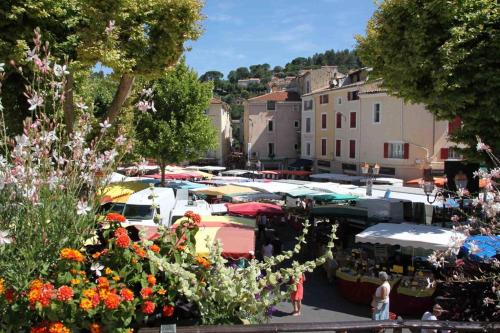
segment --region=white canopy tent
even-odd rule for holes
[[[249,182],[247,183],[239,184],[237,185],[242,186],[263,191],[270,193],[287,193],[292,190],[294,190],[302,186],[299,185],[280,182]]]
[[[432,250],[443,250],[451,247],[460,246],[466,238],[465,235],[456,231],[449,229],[432,226],[424,225],[408,224],[404,223],[400,224],[381,223],[366,229],[362,232],[356,235],[356,242],[377,244],[394,245],[398,245],[402,247],[410,247],[427,249]]]

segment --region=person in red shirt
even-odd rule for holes
[[[293,307],[293,311],[292,315],[295,316],[299,316],[301,313],[301,304],[303,297],[303,285],[305,281],[305,277],[303,273],[302,273],[300,277],[298,282],[295,283],[293,280],[291,282],[295,284],[296,290],[291,293],[291,299]]]

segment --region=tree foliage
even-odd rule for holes
[[[161,78],[153,81],[155,112],[141,114],[137,127],[137,136],[143,156],[156,159],[162,170],[162,182],[165,166],[169,163],[178,163],[199,158],[208,150],[214,148],[216,143],[216,133],[210,119],[205,115],[205,111],[209,106],[213,87],[211,82],[199,82],[196,72],[188,68],[183,59],[175,68],[168,72]]]
[[[476,135],[480,135],[483,140],[498,150],[500,146],[500,107],[500,67],[497,62],[500,57],[500,8],[497,1],[489,0],[459,0],[400,1],[390,0],[382,3],[368,24],[365,37],[358,36],[358,46],[361,57],[364,63],[374,68],[375,76],[384,78],[384,84],[392,93],[412,102],[425,103],[430,111],[440,119],[453,119],[458,116],[462,121],[462,129],[453,133],[451,137],[455,142],[465,143],[471,148],[475,147]],[[472,157],[475,153],[472,148],[466,152]]]
[[[7,62],[11,59],[23,60],[27,51],[33,48],[28,41],[32,39],[34,29],[38,27],[51,46],[51,58],[60,63],[64,58],[70,63],[72,70],[83,69],[88,70],[99,62],[113,70],[113,74],[120,80],[105,116],[111,122],[115,120],[132,90],[136,77],[153,78],[160,75],[167,68],[175,64],[184,50],[184,41],[198,38],[201,32],[200,26],[202,2],[198,0],[149,0],[143,1],[79,0],[5,0],[0,5],[0,62]],[[68,92],[64,112],[68,114],[67,127],[71,128],[74,117],[74,108],[71,100],[72,95]],[[71,77],[69,78],[68,91],[73,89]]]

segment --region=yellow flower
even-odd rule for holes
[[[165,295],[166,294],[166,290],[162,288],[160,289],[156,292],[160,295]]]
[[[96,291],[93,289],[85,289],[83,292],[83,294],[86,298],[91,299],[96,295]]]
[[[117,282],[120,281],[120,277],[116,275],[112,277],[113,280]]]
[[[92,309],[93,306],[91,301],[89,299],[85,298],[84,298],[80,300],[80,305],[79,305],[81,309],[87,311],[91,309]]]
[[[108,267],[106,267],[105,270],[105,274],[107,275],[111,275],[113,272],[113,270]]]
[[[81,280],[79,279],[71,279],[70,283],[73,285],[77,285],[80,284]]]

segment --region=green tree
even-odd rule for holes
[[[26,51],[32,48],[27,41],[32,40],[34,28],[39,27],[45,40],[50,42],[53,60],[60,62],[68,58],[72,70],[89,69],[99,63],[111,68],[119,82],[111,103],[106,111],[105,117],[111,122],[115,120],[130,94],[136,77],[153,78],[160,75],[168,67],[176,63],[184,50],[184,41],[197,38],[201,32],[200,24],[202,4],[201,0],[178,0],[174,1],[162,0],[128,1],[96,0],[7,0],[0,3],[0,62],[25,58]],[[69,73],[64,109],[66,126],[70,131],[75,119],[73,97],[73,76]]]
[[[200,82],[196,72],[186,66],[184,59],[175,68],[168,72],[161,78],[153,81],[154,101],[157,110],[141,114],[139,120],[136,131],[137,132],[138,146],[143,156],[155,159],[161,168],[162,184],[164,180],[165,167],[169,163],[178,163],[199,158],[208,150],[216,147],[216,132],[209,118],[205,115],[205,111],[209,106],[213,87],[211,82]]]
[[[218,71],[207,71],[207,72],[200,76],[200,80],[204,82],[207,81],[213,81],[215,82],[223,80],[224,74]]]
[[[451,120],[459,116],[463,124],[461,129],[452,133],[451,138],[456,142],[465,143],[470,148],[465,151],[469,157],[476,156],[474,150],[476,141],[475,136],[480,135],[484,141],[499,151],[500,143],[500,93],[500,67],[497,62],[500,57],[500,8],[498,1],[488,0],[431,0],[425,1],[401,0],[387,0],[381,4],[367,25],[366,37],[357,36],[359,51],[363,62],[374,69],[375,76],[384,78],[384,85],[391,93],[413,102],[426,104],[429,110],[439,118]]]

